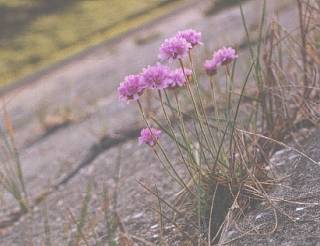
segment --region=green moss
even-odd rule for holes
[[[209,6],[209,8],[205,10],[205,14],[209,16],[212,15],[218,11],[227,7],[239,4],[244,2],[248,0],[211,0],[212,3],[210,8]]]
[[[158,5],[160,0],[119,0],[97,1],[59,0],[55,1],[41,0],[0,0],[0,13],[7,14],[7,17],[16,16],[16,18],[4,18],[5,22],[0,24],[3,30],[0,34],[0,85],[22,77],[44,66],[48,65],[75,53],[82,49],[100,42],[139,25],[167,11],[170,7],[166,5],[130,19],[128,16],[134,16],[135,14]]]

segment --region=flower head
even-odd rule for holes
[[[158,129],[154,128],[143,128],[140,133],[140,137],[138,138],[139,144],[148,144],[150,146],[154,146],[157,142],[160,137],[161,133],[162,132]]]
[[[126,76],[123,82],[119,84],[118,91],[119,99],[128,103],[129,103],[130,100],[138,100],[139,96],[142,95],[144,88],[142,82],[142,80],[141,75],[130,75]]]
[[[214,59],[216,63],[221,63],[222,65],[226,65],[228,64],[237,58],[238,58],[238,55],[236,53],[235,49],[234,49],[231,47],[222,47],[222,48],[215,52],[213,56],[213,61]]]
[[[206,60],[204,64],[204,66],[206,73],[210,76],[215,75],[217,72],[218,66],[219,68],[220,63],[219,63],[214,59],[210,59],[212,60]]]
[[[173,37],[169,39],[166,39],[161,45],[159,51],[159,59],[162,60],[176,59],[180,59],[186,56],[188,52],[189,49],[192,48],[191,44],[184,39],[184,38]]]
[[[180,68],[171,72],[170,76],[170,80],[171,79],[169,84],[169,88],[181,87],[185,85],[187,81],[186,75],[187,76],[191,76],[192,74],[192,70],[185,68],[184,70],[185,74],[184,74],[182,69]]]
[[[170,71],[168,67],[159,63],[156,63],[158,64],[151,66],[146,67],[148,68],[143,69],[142,76],[142,82],[145,88],[158,89],[163,89],[167,87],[170,81]]]
[[[196,32],[196,31],[192,29],[188,29],[188,30],[181,31],[180,30],[176,36],[177,38],[181,38],[185,39],[188,43],[190,43],[192,47],[193,47],[199,44],[202,44],[201,39],[201,32]]]

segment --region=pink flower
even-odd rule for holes
[[[154,128],[143,128],[140,133],[140,137],[138,139],[140,145],[143,144],[148,144],[150,146],[154,146],[157,142],[160,137],[161,133],[162,132],[158,129]]]
[[[238,58],[238,55],[236,53],[235,49],[234,49],[230,47],[223,47],[215,52],[213,55],[212,59],[208,60],[205,61],[204,66],[206,73],[211,76],[216,74],[219,67],[219,66],[228,64],[237,58]]]
[[[217,72],[218,66],[221,64],[216,62],[218,61],[214,60],[216,59],[212,59],[210,60],[206,60],[204,64],[204,66],[206,73],[210,76],[215,75]]]
[[[216,63],[219,63],[223,65],[227,65],[228,64],[237,58],[238,58],[238,55],[236,53],[235,49],[234,49],[231,47],[223,47],[217,51],[213,54],[213,61],[214,59]]]
[[[184,69],[185,73],[185,76],[182,69],[180,68],[171,72],[170,77],[171,80],[169,84],[169,88],[181,87],[185,85],[187,81],[186,79],[186,75],[187,77],[192,75],[192,70],[188,69]]]
[[[123,82],[119,84],[118,91],[119,99],[128,103],[129,103],[130,100],[138,100],[140,95],[142,95],[144,88],[142,82],[141,76],[139,75],[130,75],[126,76]]]
[[[188,43],[190,43],[192,47],[193,47],[199,44],[202,44],[201,39],[201,32],[196,32],[196,31],[192,29],[188,29],[188,30],[181,31],[180,30],[176,36],[177,38],[181,38],[185,39]]]
[[[187,42],[184,38],[173,37],[169,39],[166,39],[161,45],[159,51],[159,59],[165,61],[163,60],[176,59],[181,59],[187,55],[190,48],[192,48],[191,44]]]
[[[168,67],[163,65],[159,63],[156,63],[158,64],[151,66],[146,67],[148,68],[143,69],[142,76],[143,84],[145,88],[158,89],[162,89],[167,88],[170,81],[170,71]]]

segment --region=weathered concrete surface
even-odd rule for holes
[[[31,234],[34,239],[35,245],[41,245],[44,239],[43,214],[43,207],[45,203],[48,208],[48,215],[50,223],[54,245],[66,245],[63,240],[63,225],[74,224],[69,218],[68,209],[78,216],[82,203],[87,185],[91,180],[93,184],[92,200],[90,204],[90,219],[99,238],[105,236],[106,230],[102,207],[102,185],[105,184],[111,193],[115,186],[114,180],[117,165],[119,164],[118,160],[119,148],[112,148],[102,154],[88,166],[84,168],[69,182],[61,187],[47,198],[43,203],[36,208],[31,218],[26,216],[12,228],[8,228],[1,237],[1,245],[26,245]],[[127,231],[132,234],[138,236],[151,240],[157,240],[158,228],[151,229],[150,227],[158,223],[157,215],[151,210],[156,204],[156,199],[140,186],[137,181],[144,181],[151,189],[156,184],[165,199],[172,199],[178,188],[169,178],[149,148],[138,146],[135,139],[122,144],[122,152],[120,174],[120,187],[118,193],[118,205],[117,209]],[[167,139],[164,139],[165,148],[174,149],[173,143]],[[37,222],[32,224],[33,232],[30,232],[30,220]],[[90,245],[96,245],[92,238]],[[96,241],[103,241],[103,237]],[[171,154],[177,156],[177,152]],[[175,164],[179,164],[178,158]]]
[[[76,168],[88,157],[93,146],[97,146],[103,136],[122,137],[125,130],[135,129],[141,125],[141,120],[136,107],[132,105],[127,106],[118,102],[115,90],[117,86],[126,74],[139,72],[141,68],[156,61],[158,46],[163,39],[172,35],[178,30],[186,28],[193,28],[203,32],[204,42],[208,44],[208,49],[212,50],[226,43],[234,45],[242,43],[245,38],[239,10],[235,8],[222,12],[215,16],[203,17],[203,10],[206,6],[206,2],[200,1],[199,6],[188,9],[181,13],[163,20],[117,43],[104,47],[41,78],[30,86],[12,92],[2,98],[15,126],[15,134],[29,194],[33,197],[55,184],[59,183],[67,175],[77,170],[77,174],[57,191],[47,197],[46,202],[50,212],[50,216],[53,221],[58,220],[54,230],[57,236],[66,216],[66,208],[76,208],[80,206],[79,200],[86,187],[85,181],[89,177],[94,178],[97,183],[105,182],[112,187],[113,172],[119,145],[110,146],[91,159],[83,169]],[[141,217],[138,212],[149,207],[153,198],[149,196],[143,196],[142,192],[135,180],[142,177],[148,177],[149,182],[153,184],[159,182],[159,190],[169,197],[176,188],[170,189],[171,183],[163,172],[158,163],[147,149],[136,147],[136,139],[124,143],[123,167],[124,173],[119,200],[119,210],[131,232],[135,232],[135,228],[140,227],[144,229],[146,235],[151,234],[149,227],[155,219],[150,211]],[[54,115],[64,120],[63,113],[55,112],[59,111],[66,111],[71,110],[71,123],[49,135],[40,139],[45,132],[41,120],[43,116]],[[294,22],[295,10],[291,5],[284,7],[289,1],[275,1],[268,1],[268,12],[270,17],[275,9],[279,9],[280,20],[290,29]],[[261,9],[258,1],[248,1],[244,7],[249,28],[254,29],[259,21],[259,14],[257,9]],[[29,222],[25,221],[1,233],[7,236],[1,236],[0,245],[12,245]],[[138,45],[135,41],[137,37],[148,35],[157,32],[156,38],[142,45]],[[1,209],[1,213],[7,213],[13,209],[14,203],[10,199]],[[36,212],[34,216],[36,229],[34,233],[39,233],[41,225],[40,213]],[[198,49],[199,56],[210,56]],[[57,207],[58,201],[63,201],[64,207]],[[139,218],[129,219],[137,213]],[[96,199],[101,199],[97,192]],[[16,245],[22,245],[19,240]]]
[[[237,222],[237,228],[232,225],[226,233],[225,243],[238,237],[240,238],[234,241],[231,245],[275,245],[284,246],[288,245],[292,246],[305,245],[320,245],[320,184],[319,180],[320,170],[320,131],[319,130],[310,135],[307,141],[297,148],[315,161],[319,163],[318,165],[312,162],[293,151],[289,150],[283,150],[276,153],[272,160],[272,168],[277,171],[278,177],[281,181],[269,195],[273,202],[273,208],[266,202]],[[276,232],[270,233],[274,227]],[[277,227],[274,226],[277,221]]]

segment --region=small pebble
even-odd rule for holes
[[[157,224],[153,225],[149,228],[154,229],[155,229],[159,227],[159,226],[160,225]]]
[[[138,213],[132,216],[133,219],[137,219],[142,217],[143,216],[143,212],[139,212],[141,213]]]

